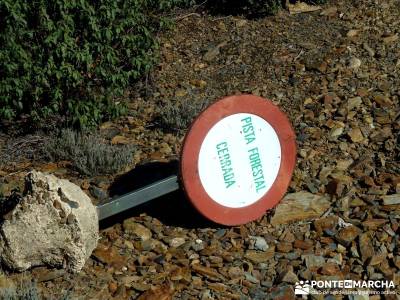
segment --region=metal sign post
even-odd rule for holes
[[[290,182],[295,164],[296,152],[295,135],[289,121],[283,112],[268,100],[252,95],[242,95],[223,98],[210,106],[198,116],[191,126],[185,138],[180,163],[180,168],[183,188],[194,207],[203,215],[214,222],[226,225],[236,225],[246,223],[260,217],[269,209],[275,206],[284,195]],[[101,220],[171,192],[179,189],[178,176],[171,176],[98,206],[98,215]]]
[[[179,189],[179,185],[177,176],[173,175],[148,185],[144,187],[116,198],[115,198],[108,202],[101,205],[97,206],[98,215],[100,220],[102,220],[119,213],[142,204],[159,197]]]

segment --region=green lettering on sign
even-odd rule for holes
[[[234,172],[231,166],[232,164],[230,157],[228,146],[228,143],[224,141],[216,145],[216,148],[221,168],[223,176],[226,189],[227,189],[235,184]]]
[[[266,188],[262,164],[259,152],[257,146],[248,150],[250,166],[251,166],[252,174],[255,186],[256,191],[257,193],[262,190]],[[246,146],[252,143],[256,140],[255,128],[252,122],[251,116],[246,117],[241,120],[242,124],[242,134],[246,142]]]
[[[254,129],[254,126],[253,126],[251,117],[250,116],[241,120],[242,122],[242,128],[244,137],[247,145],[251,143],[256,140]]]
[[[257,147],[248,150],[250,163],[252,171],[253,178],[255,185],[257,194],[260,190],[266,188],[265,183],[261,161],[259,152]]]

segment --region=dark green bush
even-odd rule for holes
[[[82,127],[90,127],[105,119],[117,116],[124,110],[124,106],[118,100],[130,83],[149,71],[156,58],[155,51],[158,45],[154,35],[168,23],[159,15],[178,5],[187,4],[191,0],[56,0],[52,1],[0,0],[0,119],[14,120],[27,115],[29,119],[37,122],[55,114],[63,115],[66,120]]]

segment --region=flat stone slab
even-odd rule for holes
[[[400,193],[397,194],[382,196],[384,206],[385,205],[393,205],[400,204]]]
[[[328,210],[331,204],[328,196],[322,195],[316,195],[311,193],[305,192],[299,192],[287,194],[281,202],[276,206],[275,213],[271,220],[271,225],[287,224],[292,222],[301,221],[305,221],[312,220],[318,218],[327,210]]]
[[[61,267],[72,272],[79,272],[82,268],[96,246],[99,238],[98,229],[98,217],[96,208],[91,202],[90,198],[76,185],[64,179],[59,179],[55,176],[33,171],[26,176],[24,196],[12,211],[3,216],[4,221],[0,229],[0,258],[5,265],[14,270],[23,271],[35,266],[44,265],[55,267]]]

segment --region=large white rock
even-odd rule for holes
[[[26,179],[24,196],[20,202],[12,211],[5,216],[5,220],[0,229],[0,257],[3,263],[13,270],[22,271],[34,266],[45,265],[56,267],[62,267],[72,272],[79,272],[98,243],[98,218],[96,208],[91,202],[90,198],[76,185],[64,179],[59,179],[52,175],[46,175],[42,173],[33,171],[27,175]]]

